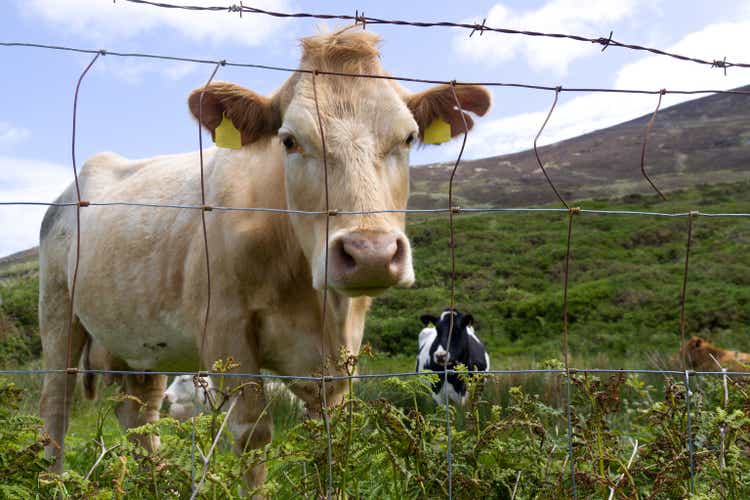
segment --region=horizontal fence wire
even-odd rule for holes
[[[160,375],[171,376],[192,375],[218,377],[240,377],[257,379],[280,380],[326,381],[361,380],[410,377],[425,377],[442,375],[442,372],[403,372],[339,375],[312,376],[308,375],[285,375],[265,373],[224,372],[202,371],[167,371],[133,370],[79,369],[70,370],[62,369],[2,369],[0,375],[37,375],[50,373],[55,374],[66,373],[128,375]],[[561,368],[521,369],[496,369],[484,371],[458,370],[449,369],[445,371],[449,374],[466,375],[485,377],[497,375],[527,374],[525,375],[566,374],[569,370],[570,374],[643,374],[685,377],[686,370],[638,369],[601,368],[576,368],[572,367],[568,370]],[[688,376],[719,376],[750,377],[750,372],[734,371],[703,371],[687,370]]]
[[[725,94],[750,96],[750,90],[724,89],[700,89],[696,90],[674,89],[628,89],[585,87],[572,87],[493,81],[468,81],[418,78],[401,76],[314,70],[250,63],[233,62],[223,59],[204,59],[162,55],[150,53],[112,51],[105,49],[86,49],[57,45],[53,45],[24,42],[0,42],[0,46],[9,47],[28,47],[93,54],[108,55],[119,57],[130,57],[193,63],[257,69],[306,74],[315,74],[342,77],[379,79],[407,82],[463,86],[476,85],[495,87],[506,87],[558,92],[579,93],[608,93],[662,95],[670,94],[680,95]]]
[[[241,3],[228,5],[203,6],[158,2],[147,0],[124,0],[130,3],[170,9],[178,9],[194,11],[260,14],[280,18],[305,18],[309,19],[350,21],[362,25],[364,29],[367,24],[404,26],[424,28],[439,27],[459,28],[471,31],[470,36],[479,31],[481,35],[485,31],[505,34],[558,39],[565,39],[592,44],[602,45],[602,51],[608,47],[619,47],[636,51],[644,51],[658,55],[709,66],[713,68],[727,69],[732,67],[749,68],[750,63],[726,61],[726,57],[710,60],[687,56],[651,47],[621,42],[613,39],[613,31],[606,37],[599,37],[593,38],[580,35],[560,33],[552,33],[487,26],[486,18],[480,23],[465,23],[446,21],[425,21],[391,20],[368,16],[358,11],[353,15],[343,14],[301,13],[290,13],[274,11],[247,6]]]
[[[201,210],[221,212],[230,211],[260,212],[282,214],[307,215],[365,215],[387,213],[420,214],[451,213],[490,213],[497,212],[520,213],[568,213],[570,209],[560,208],[534,207],[465,207],[422,209],[351,210],[322,211],[249,207],[236,207],[170,204],[130,202],[85,202],[84,206],[127,206],[134,207]],[[693,211],[683,212],[664,212],[633,210],[601,209],[586,209],[580,208],[576,213],[598,215],[621,215],[667,217],[688,217],[695,216],[721,218],[739,218],[750,217],[750,213],[714,212]],[[37,202],[13,201],[11,202],[0,202],[0,206],[21,206],[25,205],[40,206],[77,206],[78,202]]]

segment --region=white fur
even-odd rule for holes
[[[433,391],[433,399],[438,405],[445,404],[445,396],[446,389],[448,394],[448,398],[457,404],[463,406],[468,399],[468,392],[462,396],[457,392],[455,390],[452,384],[448,383],[444,383],[439,393],[435,394]],[[440,374],[441,380],[444,376],[444,374]]]
[[[417,357],[418,363],[417,371],[422,371],[429,363],[429,350],[437,335],[437,330],[433,327],[427,327],[422,330],[419,335],[419,352]]]
[[[446,351],[442,345],[438,345],[433,355],[433,361],[437,364],[441,364],[450,360],[450,352]],[[441,357],[445,357],[443,361],[440,361]]]
[[[184,420],[194,415],[197,409],[201,408],[205,402],[206,392],[211,390],[213,386],[210,378],[206,377],[201,377],[207,384],[206,388],[196,389],[192,375],[178,375],[173,381],[164,393],[164,399],[170,403],[169,414],[172,417],[180,420]]]

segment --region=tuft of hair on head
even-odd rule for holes
[[[303,38],[299,41],[303,51],[302,61],[305,66],[323,71],[330,70],[339,70],[345,72],[357,72],[361,73],[378,70],[380,53],[378,48],[381,38],[372,32],[361,30],[352,30],[358,25],[352,24],[332,32],[320,32],[319,34]]]

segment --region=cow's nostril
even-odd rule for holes
[[[392,257],[390,265],[399,268],[403,264],[405,257],[406,252],[405,248],[405,244],[402,238],[397,238],[395,242],[396,247]]]
[[[334,247],[335,257],[338,262],[338,265],[342,266],[344,272],[349,272],[353,271],[356,267],[356,261],[352,254],[347,249],[347,242],[343,238],[337,240]]]

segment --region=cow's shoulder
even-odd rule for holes
[[[480,371],[485,371],[489,369],[489,357],[483,344],[474,331],[473,327],[470,326],[465,329],[468,335],[469,345],[469,361],[470,365]]]

